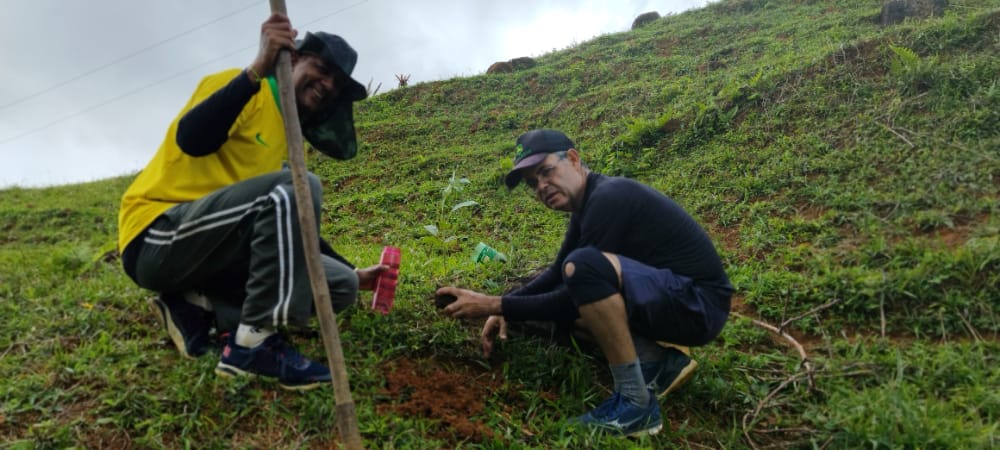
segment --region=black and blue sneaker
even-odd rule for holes
[[[689,380],[693,375],[698,363],[694,360],[680,347],[671,345],[665,347],[665,357],[658,361],[641,363],[641,369],[649,390],[653,392],[655,396],[661,398],[676,390]]]
[[[573,422],[577,424],[598,429],[605,432],[633,437],[658,434],[662,427],[662,422],[659,405],[655,396],[651,393],[648,405],[644,406],[635,405],[619,393],[615,392],[611,397],[591,411],[574,419]]]
[[[262,376],[276,379],[281,387],[291,390],[306,390],[318,387],[325,383],[330,383],[332,379],[329,369],[321,364],[307,359],[277,333],[270,336],[259,345],[251,348],[239,346],[235,342],[235,333],[232,333],[222,352],[221,358],[215,369],[216,374],[224,377],[247,376]]]
[[[209,335],[213,326],[214,318],[211,312],[186,301],[181,293],[162,293],[159,297],[150,299],[149,302],[156,312],[169,337],[175,346],[184,357],[194,359],[206,353],[213,348]]]

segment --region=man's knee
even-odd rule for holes
[[[578,307],[587,304],[606,298],[619,292],[618,275],[613,264],[609,260],[601,251],[593,247],[586,247],[575,250],[568,255],[563,265],[563,280],[570,292],[570,296]]]
[[[330,257],[324,255],[321,257],[332,303],[335,311],[339,312],[354,304],[356,302],[359,290],[358,278],[354,270],[348,266]]]

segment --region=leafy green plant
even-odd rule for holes
[[[890,63],[890,71],[897,79],[903,92],[912,95],[921,93],[935,85],[935,70],[936,62],[934,58],[922,58],[914,51],[906,47],[893,45],[889,45],[889,49],[893,52],[894,56]]]
[[[900,76],[904,75],[907,71],[914,70],[920,63],[921,59],[919,55],[911,49],[901,46],[889,45],[889,48],[895,55],[890,64],[890,71],[895,75]]]
[[[441,191],[441,195],[436,223],[426,224],[423,228],[431,237],[435,238],[441,243],[446,245],[457,241],[464,240],[468,236],[458,234],[461,224],[452,219],[457,219],[456,212],[466,208],[475,207],[480,205],[476,200],[463,200],[449,207],[449,203],[453,197],[463,192],[466,186],[472,182],[466,177],[457,177],[454,170]]]

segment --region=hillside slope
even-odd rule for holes
[[[723,0],[703,8],[661,19],[636,30],[612,34],[541,56],[530,69],[418,84],[371,97],[355,110],[361,149],[357,158],[341,163],[310,154],[310,166],[325,182],[321,233],[358,265],[374,264],[383,244],[403,248],[403,264],[395,309],[384,317],[360,307],[338,317],[362,433],[368,447],[668,448],[857,447],[993,448],[1000,419],[1000,343],[1000,0],[952,1],[944,16],[883,27],[877,23],[880,4],[869,0]],[[183,360],[169,346],[143,299],[153,295],[136,287],[121,273],[114,246],[117,201],[131,177],[45,189],[7,189],[0,197],[0,396],[0,447],[319,447],[335,442],[332,393],[287,394],[264,382],[219,380],[211,374],[215,359]],[[691,384],[661,403],[669,425],[659,436],[633,441],[566,433],[561,423],[607,395],[607,369],[600,354],[579,341],[573,347],[517,333],[500,347],[501,357],[484,361],[478,354],[478,325],[439,317],[430,301],[435,287],[452,284],[499,293],[543,267],[557,250],[567,217],[545,210],[521,188],[508,192],[502,185],[517,134],[535,127],[559,128],[574,138],[592,170],[646,181],[676,199],[708,229],[737,288],[735,315],[719,340],[694,352],[702,367]],[[482,240],[510,256],[506,264],[474,264],[469,253]],[[317,336],[299,332],[295,341],[318,359],[323,354]],[[412,405],[423,388],[449,405]],[[468,199],[479,206],[451,210]]]

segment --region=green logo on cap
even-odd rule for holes
[[[524,148],[522,144],[517,144],[517,153],[515,157],[515,160],[519,160],[524,158],[529,152],[530,154],[530,149],[528,149]]]

